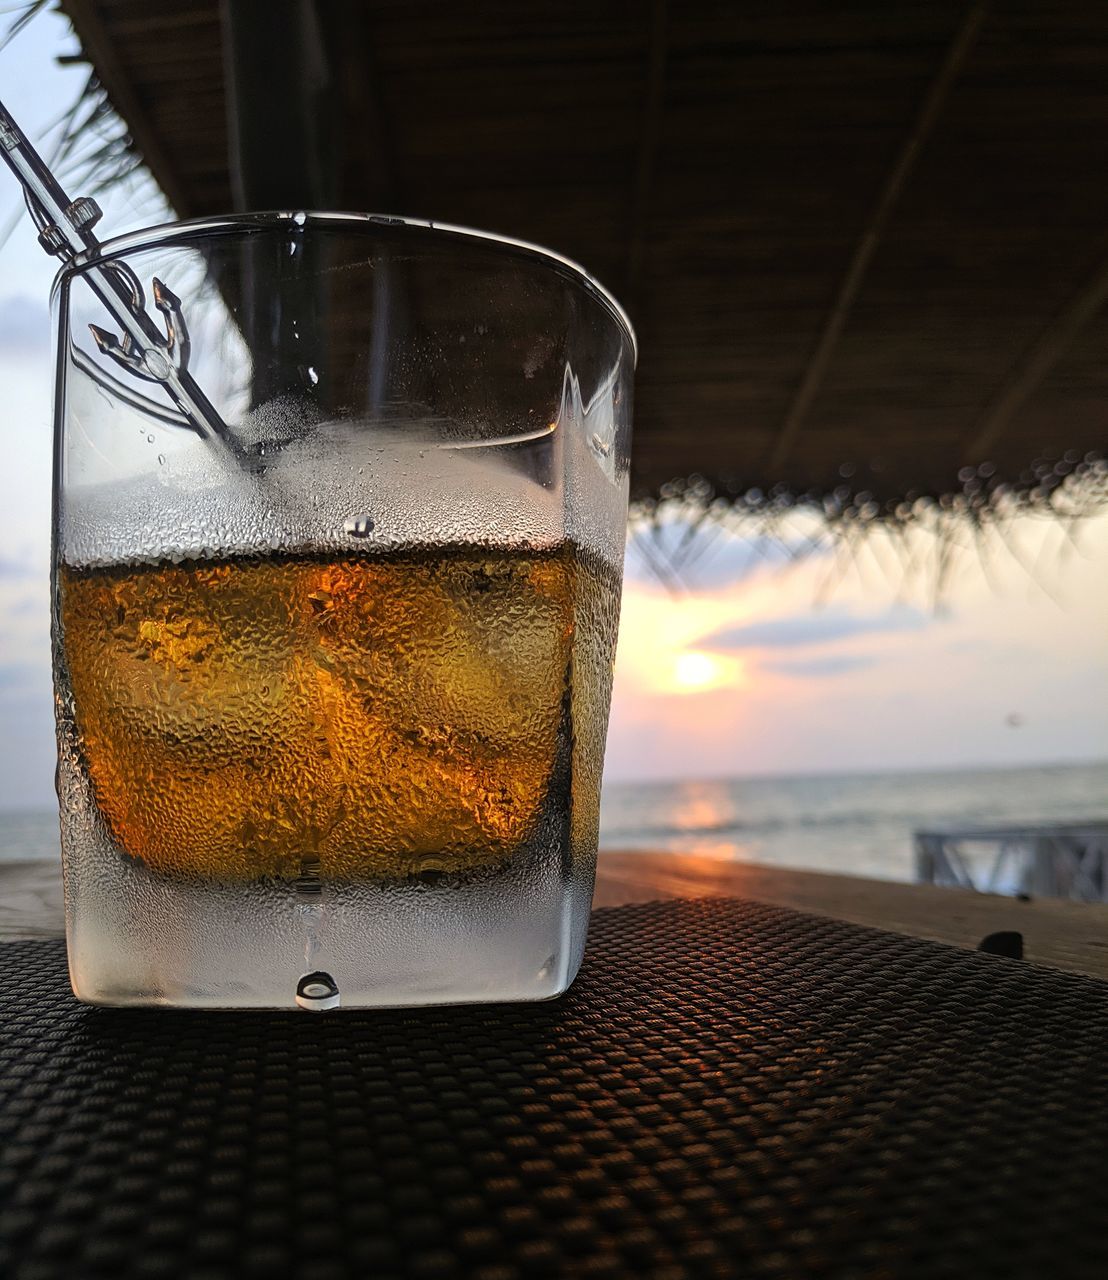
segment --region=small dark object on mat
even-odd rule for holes
[[[977,950],[985,953],[1019,960],[1023,958],[1023,939],[1022,934],[1016,931],[998,931],[985,936],[978,945]]]
[[[402,1276],[521,1280],[542,1276],[918,1277],[933,1280],[1093,1277],[1108,1275],[1108,984],[753,903],[709,900],[631,906],[596,912],[586,966],[568,997],[550,1004],[332,1015],[200,1014],[86,1009],[70,999],[61,945],[17,942],[0,948],[0,1276],[21,1280],[151,1277],[336,1279]]]

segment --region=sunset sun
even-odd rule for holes
[[[674,659],[671,675],[674,692],[701,692],[738,683],[742,673],[740,664],[735,659],[723,658],[701,651],[689,650],[677,654]]]

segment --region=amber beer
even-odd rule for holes
[[[618,607],[618,579],[612,571],[568,542],[544,548],[494,549],[461,545],[419,546],[377,555],[280,555],[62,569],[59,573],[61,637],[80,750],[96,804],[119,850],[158,873],[239,883],[263,879],[357,881],[479,873],[501,867],[525,846],[550,806],[595,827],[595,799],[572,806],[570,790],[592,797],[598,789]]]

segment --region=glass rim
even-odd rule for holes
[[[427,219],[385,214],[297,210],[276,210],[188,219],[158,224],[112,237],[101,242],[95,251],[84,250],[60,267],[51,286],[52,299],[64,280],[99,262],[108,261],[160,244],[188,241],[203,233],[217,234],[239,230],[268,230],[289,222],[299,228],[314,224],[331,226],[413,228],[510,250],[528,258],[536,259],[570,277],[600,301],[624,331],[630,343],[634,364],[638,359],[638,340],[633,326],[625,310],[612,293],[580,264],[567,256],[532,242],[464,226]]]

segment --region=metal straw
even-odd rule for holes
[[[158,278],[153,280],[153,304],[164,320],[165,336],[147,309],[143,287],[134,272],[124,263],[95,259],[101,244],[91,230],[103,215],[96,201],[86,196],[71,200],[0,100],[0,154],[21,183],[30,215],[39,232],[38,240],[44,251],[69,265],[81,254],[92,260],[83,275],[122,332],[122,339],[96,325],[89,326],[99,349],[135,377],[161,384],[188,424],[206,441],[226,440],[227,426],[188,370],[190,343],[180,301]],[[165,422],[167,411],[152,407]]]

